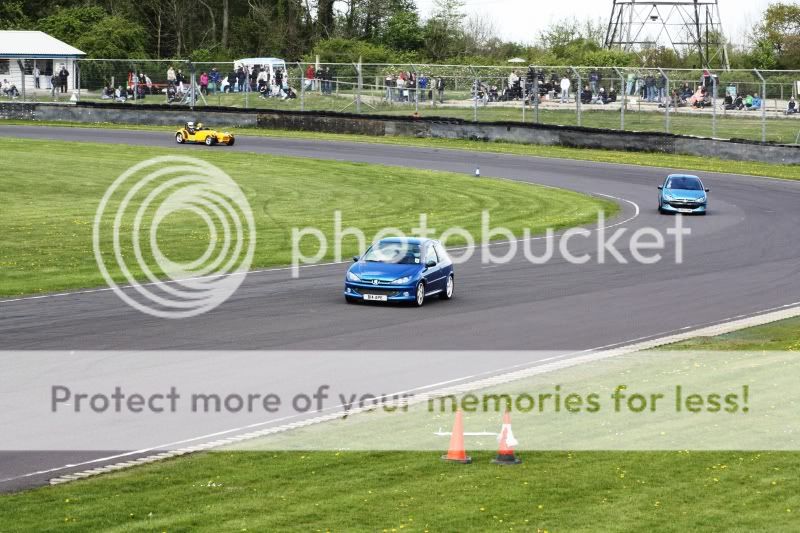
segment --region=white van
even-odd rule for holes
[[[269,71],[270,80],[274,79],[276,69],[280,69],[286,72],[286,65],[284,59],[264,57],[256,58],[245,58],[234,61],[234,71],[240,66],[247,66],[252,70],[254,67],[265,68]]]

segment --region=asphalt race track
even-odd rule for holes
[[[158,319],[132,309],[110,290],[0,301],[0,345],[3,350],[155,350],[227,350],[374,349],[394,346],[406,350],[420,350],[418,357],[376,362],[360,358],[357,352],[334,365],[310,365],[297,372],[294,363],[276,364],[273,373],[290,386],[343,380],[381,390],[404,390],[497,372],[512,366],[536,365],[522,352],[503,352],[494,357],[437,357],[435,350],[591,350],[695,328],[800,302],[799,182],[699,172],[710,192],[709,216],[683,219],[692,232],[685,240],[684,263],[676,266],[670,238],[662,261],[651,265],[617,263],[573,265],[559,259],[537,267],[524,260],[521,253],[508,265],[482,265],[477,256],[457,269],[456,298],[447,303],[434,299],[420,309],[377,305],[346,305],[341,291],[346,264],[319,266],[304,269],[299,279],[291,279],[286,269],[251,273],[233,297],[210,313],[178,321]],[[617,198],[623,210],[610,224],[634,230],[643,227],[667,228],[675,218],[656,213],[657,189],[668,169],[375,144],[240,136],[234,147],[176,146],[170,133],[76,128],[0,126],[0,136],[172,147],[177,153],[200,154],[207,150],[227,150],[374,163],[470,173],[479,165],[482,175],[555,186]],[[97,452],[0,452],[0,491],[14,490],[42,483],[71,469],[63,466],[105,456]],[[572,239],[571,252],[594,251],[594,239]],[[53,472],[29,475],[50,468]]]

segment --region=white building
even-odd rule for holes
[[[4,78],[17,86],[18,90],[31,90],[37,87],[44,89],[50,89],[50,79],[54,71],[58,74],[62,66],[66,68],[69,74],[67,81],[69,91],[77,87],[78,79],[77,59],[83,57],[85,53],[49,35],[39,31],[24,31],[8,30],[0,32],[0,83]],[[37,68],[39,72],[39,84],[35,83],[34,72]]]

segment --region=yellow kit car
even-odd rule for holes
[[[175,133],[175,139],[178,144],[189,143],[203,143],[208,146],[212,146],[219,143],[231,146],[235,143],[234,135],[228,132],[221,132],[204,127],[202,123],[199,123],[195,126],[193,122],[188,122],[180,129]]]

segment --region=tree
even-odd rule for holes
[[[390,17],[382,34],[381,40],[383,44],[395,50],[402,51],[413,51],[421,49],[425,43],[423,37],[423,30],[420,24],[418,14],[414,11],[399,11]]]
[[[106,16],[96,23],[75,42],[75,46],[85,52],[89,58],[112,58],[117,59],[134,58],[141,59],[147,57],[146,48],[146,33],[144,28],[120,17],[112,16]]]
[[[768,56],[773,53],[775,60],[773,64],[779,68],[791,69],[800,67],[800,5],[777,3],[769,6],[765,12],[762,22],[755,29],[756,43],[754,49],[754,55],[763,68],[765,63],[770,63]]]
[[[59,39],[69,44],[75,45],[82,36],[91,31],[93,26],[108,16],[103,8],[96,6],[83,6],[57,9],[54,13],[40,20],[37,24],[38,29]]]
[[[425,44],[432,60],[439,61],[456,56],[463,55],[464,50],[459,48],[463,38],[463,22],[464,16],[463,11],[464,3],[460,0],[435,0],[435,9],[433,14],[426,24],[424,30]]]
[[[11,0],[0,3],[0,29],[8,30],[19,29],[23,29],[30,26],[31,22],[29,18],[23,10],[23,5],[21,1],[15,1]]]

